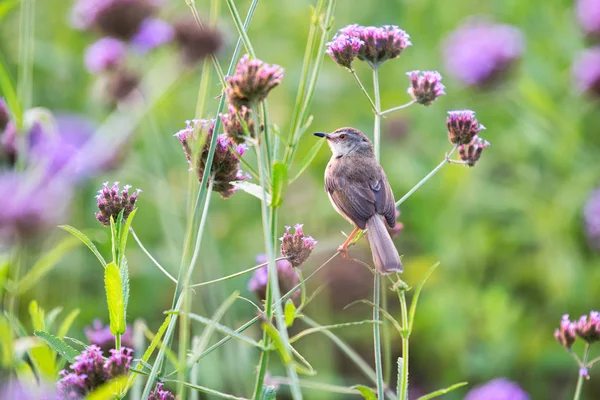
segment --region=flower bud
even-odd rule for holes
[[[585,315],[580,317],[579,321],[575,322],[575,333],[584,340],[590,344],[599,340],[600,340],[600,313],[596,311],[590,311],[589,318]]]
[[[569,320],[569,315],[565,314],[562,318],[559,328],[554,331],[554,336],[559,343],[568,350],[570,350],[576,338],[575,324]]]
[[[280,83],[283,77],[284,69],[277,65],[270,65],[258,59],[250,59],[249,55],[244,55],[239,61],[234,75],[226,78],[226,86],[225,91],[228,104],[232,106],[237,110],[241,110],[242,105],[248,107],[265,99],[270,91]]]
[[[576,17],[582,30],[592,39],[596,39],[600,38],[600,3],[596,0],[577,0],[575,6]]]
[[[114,182],[113,186],[109,188],[108,182],[105,182],[102,189],[97,193],[99,193],[96,197],[98,201],[97,205],[100,212],[95,214],[95,215],[99,222],[106,226],[110,226],[111,217],[116,223],[118,217],[123,209],[123,220],[127,219],[130,213],[134,210],[137,199],[141,190],[137,189],[135,193],[129,194],[130,185],[125,185],[119,195],[119,182]]]
[[[169,390],[163,389],[164,384],[162,382],[158,382],[154,391],[149,394],[148,400],[175,400],[177,396],[173,395]]]
[[[86,67],[88,71],[95,74],[116,68],[123,62],[126,56],[126,47],[124,43],[114,38],[107,37],[98,40],[87,48],[84,58]]]
[[[289,231],[292,227],[286,226],[286,231],[282,238],[279,239],[283,242],[280,247],[282,256],[286,257],[294,267],[298,267],[304,263],[308,258],[318,242],[310,236],[305,236],[302,229],[303,224],[296,224],[294,227],[295,233],[290,235]]]
[[[233,106],[229,106],[229,114],[221,114],[221,119],[225,133],[235,144],[243,144],[247,135],[254,136],[254,122],[252,119],[252,114],[250,109],[243,105],[238,112]]]
[[[411,84],[407,91],[411,96],[415,102],[427,106],[431,105],[439,96],[447,94],[444,91],[445,87],[441,82],[442,76],[436,71],[423,71],[420,76],[421,71],[415,70],[407,73],[411,82]]]
[[[488,141],[483,140],[476,135],[468,145],[463,144],[458,147],[459,156],[462,161],[466,163],[470,167],[474,167],[479,160],[484,149],[490,145]]]
[[[596,98],[600,98],[600,46],[598,46],[584,51],[578,56],[573,65],[572,71],[574,80],[577,88],[580,92],[588,94]]]
[[[461,110],[457,111],[449,111],[446,121],[449,140],[452,144],[457,145],[469,144],[477,134],[477,133],[486,128],[483,125],[479,124],[474,112],[470,110]]]
[[[338,32],[331,42],[327,43],[327,48],[326,53],[339,65],[351,69],[351,64],[358,55],[360,49],[364,42],[356,37],[351,37],[344,34],[339,34]]]
[[[222,46],[223,41],[220,33],[213,28],[205,27],[201,28],[194,19],[185,19],[174,24],[175,34],[175,41],[181,50],[182,58],[190,64],[198,62],[209,56],[218,52]]]

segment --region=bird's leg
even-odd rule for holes
[[[348,246],[354,238],[357,233],[358,233],[359,229],[360,228],[356,227],[354,229],[343,244],[337,248],[338,252],[342,253],[342,256],[345,256],[347,253]]]

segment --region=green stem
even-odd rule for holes
[[[583,383],[585,377],[581,372],[581,367],[580,369],[576,387],[574,395],[573,400],[579,400],[581,396],[581,394]],[[582,362],[583,367],[587,369],[587,361],[589,356],[590,344],[586,343],[583,357]]]
[[[402,336],[402,372],[400,386],[397,390],[399,391],[398,400],[408,400],[408,385],[409,363],[409,339],[410,335],[408,317],[408,309],[405,295],[403,291],[400,296],[400,300],[402,316],[402,328],[404,332]]]
[[[378,162],[380,161],[380,136],[381,116],[380,111],[381,107],[380,102],[380,94],[379,87],[378,70],[376,65],[373,69],[373,80],[375,103],[375,110],[376,112],[374,120],[374,151],[375,157]]]
[[[232,15],[233,20],[236,27],[243,43],[248,53],[252,58],[256,58],[255,52],[245,29],[242,28],[243,26],[241,19],[233,0],[227,0],[227,4]]]
[[[247,269],[227,276],[212,280],[203,282],[196,284],[191,285],[188,287],[193,288],[203,286],[219,282],[231,279],[245,274],[256,270],[268,264],[268,262],[260,264]],[[275,258],[276,262],[281,260],[286,259],[285,257]]]
[[[431,178],[445,165],[450,162],[450,157],[455,153],[458,148],[458,145],[455,145],[451,152],[446,156],[447,157],[427,175],[410,190],[399,200],[395,204],[397,208],[400,205],[405,201],[417,190],[425,183]]]
[[[118,332],[115,336],[115,350],[120,350],[121,346],[121,334],[119,333]]]
[[[352,70],[352,68],[349,70],[352,75],[360,87],[363,93],[369,102],[374,112],[377,113],[378,108],[377,107],[371,98],[368,92],[364,86],[353,68]]]
[[[130,233],[133,237],[142,250],[159,269],[162,272],[172,281],[176,283],[177,283],[177,279],[175,278],[164,269],[161,265],[149,252],[143,245],[141,241],[136,234],[133,228],[134,227],[130,227]]]
[[[404,109],[416,103],[415,102],[414,100],[411,101],[403,105],[398,106],[387,110],[379,113],[382,116],[396,111]]]

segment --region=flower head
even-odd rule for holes
[[[4,132],[0,133],[0,161],[6,159],[11,166],[15,164],[17,156],[17,130],[15,125],[13,122],[9,121],[5,127]]]
[[[289,261],[285,259],[276,261],[276,267],[279,285],[282,293],[287,293],[300,283],[299,277],[297,272]],[[266,297],[266,292],[268,281],[268,265],[264,265],[255,271],[248,283],[248,290],[254,293],[260,301],[264,301]],[[261,264],[267,263],[267,257],[264,253],[256,257],[256,261]],[[297,290],[293,293],[292,298],[297,298],[300,294],[300,290]]]
[[[401,54],[404,49],[412,44],[409,36],[406,32],[394,25],[385,25],[380,27],[368,26],[362,26],[355,24],[346,26],[339,31],[339,35],[343,35],[349,38],[355,38],[362,42],[358,51],[357,57],[361,60],[367,62],[374,68],[387,60],[396,58]]]
[[[483,125],[479,124],[474,112],[470,110],[461,110],[457,111],[449,111],[446,121],[448,132],[448,136],[451,143],[456,145],[469,144],[478,133],[485,128]]]
[[[237,110],[241,110],[242,105],[248,107],[254,103],[259,102],[265,99],[270,91],[280,83],[283,77],[284,69],[277,65],[270,65],[258,59],[250,59],[249,55],[244,55],[239,61],[237,65],[235,74],[226,78],[226,87],[225,91],[227,98],[228,104],[232,106]]]
[[[327,48],[326,53],[339,65],[351,69],[351,64],[358,55],[361,48],[364,44],[364,42],[358,38],[338,33],[331,42],[327,43]]]
[[[160,19],[154,18],[149,18],[143,21],[138,31],[131,40],[134,47],[140,52],[144,53],[167,43],[173,40],[175,33],[174,28],[168,23]]]
[[[580,92],[589,94],[600,98],[600,46],[583,51],[575,61],[573,65],[572,71],[576,86]]]
[[[201,61],[206,57],[219,51],[222,46],[223,42],[221,34],[215,29],[206,27],[200,28],[193,19],[185,19],[174,24],[175,34],[175,41],[181,50],[182,55],[184,60],[189,63],[193,63]]]
[[[86,337],[89,343],[96,345],[102,349],[104,353],[110,353],[108,352],[115,347],[115,337],[110,330],[110,325],[104,325],[100,319],[93,320],[92,326],[87,326],[84,328]],[[131,327],[127,325],[125,333],[121,337],[121,342],[124,347],[133,347],[133,340]]]
[[[302,228],[303,224],[296,224],[294,227],[294,234],[290,234],[289,231],[292,227],[286,226],[286,231],[281,239],[282,243],[280,247],[282,256],[286,257],[294,267],[298,267],[306,261],[318,242],[310,236],[305,236]]]
[[[464,400],[529,400],[529,395],[516,383],[504,378],[496,378],[484,384],[477,386],[469,391]]]
[[[25,385],[17,379],[15,379],[2,381],[0,387],[0,399],[15,400],[38,400],[55,399],[57,394],[55,390],[41,382],[38,384],[29,384]]]
[[[116,222],[119,215],[123,210],[123,220],[127,219],[129,215],[134,210],[136,201],[142,190],[138,189],[130,196],[129,189],[132,187],[129,185],[125,185],[120,193],[119,182],[114,182],[113,186],[110,188],[108,182],[105,182],[102,189],[97,193],[99,193],[96,197],[98,201],[97,205],[100,212],[95,214],[95,215],[99,222],[106,226],[110,226],[111,217]]]
[[[0,134],[6,128],[8,124],[11,119],[9,110],[6,102],[4,98],[0,96]]]
[[[221,114],[221,119],[225,133],[234,143],[239,144],[244,143],[247,133],[254,137],[254,122],[252,119],[252,114],[250,109],[243,105],[238,112],[233,106],[229,106],[229,114]]]
[[[581,316],[579,320],[575,324],[575,333],[584,340],[589,343],[592,343],[600,340],[600,313],[596,311],[590,311],[589,316],[585,315]]]
[[[154,391],[149,394],[148,400],[174,400],[177,398],[172,393],[165,389],[163,389],[163,383],[159,382],[159,384],[158,382]]]
[[[565,314],[562,318],[559,328],[554,331],[554,336],[559,343],[568,350],[570,349],[575,341],[576,337],[576,333],[575,329],[576,327],[575,323],[569,320],[569,315]]]
[[[524,38],[520,31],[514,26],[494,23],[484,18],[472,18],[458,28],[447,37],[443,45],[445,62],[449,72],[468,86],[483,86],[494,82],[503,76],[507,71],[522,55],[524,51]]]
[[[116,39],[107,37],[98,40],[87,48],[84,59],[86,67],[89,72],[96,74],[107,70],[114,69],[122,63],[126,56],[126,48],[124,43]]]
[[[133,358],[132,356],[133,352],[132,348],[122,347],[118,350],[114,349],[110,349],[109,351],[111,355],[106,361],[103,366],[104,370],[105,377],[108,379],[113,379],[113,378],[127,374],[129,372],[130,364]]]
[[[85,385],[87,390],[91,390],[99,386],[103,383],[107,381],[104,368],[103,352],[98,346],[90,345],[77,356],[74,363],[70,365],[75,374],[81,376],[85,375]]]
[[[78,399],[82,398],[86,395],[89,390],[86,383],[87,376],[84,374],[80,375],[73,372],[67,372],[66,370],[62,370],[60,373],[62,377],[57,383],[57,390],[59,399]]]
[[[482,139],[476,135],[468,145],[464,144],[459,146],[458,149],[460,159],[464,162],[470,167],[474,167],[479,160],[484,149],[490,145],[488,141]]]
[[[600,37],[600,3],[596,0],[577,0],[575,6],[576,16],[581,27],[586,34],[594,38]]]
[[[441,82],[442,76],[436,71],[423,71],[421,76],[421,71],[415,70],[407,73],[411,83],[407,91],[411,96],[415,102],[427,106],[431,105],[439,96],[447,94],[444,91],[445,87]]]
[[[592,192],[584,207],[583,214],[586,234],[590,246],[600,251],[600,188],[598,188]]]

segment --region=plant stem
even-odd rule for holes
[[[371,106],[373,111],[378,114],[378,109],[373,101],[370,96],[368,92],[364,86],[353,68],[352,70],[352,68],[349,70],[352,75],[360,87],[363,93],[368,100]]]
[[[203,286],[223,281],[231,279],[245,274],[256,270],[268,264],[268,262],[266,262],[236,273],[223,277],[212,280],[199,283],[188,286],[192,288]],[[286,259],[285,257],[275,258],[276,262],[281,260]]]
[[[408,311],[406,299],[404,292],[399,295],[402,315],[402,328],[404,332],[402,336],[402,374],[399,388],[397,389],[399,393],[398,400],[407,400],[408,398],[409,352],[409,345],[410,329],[408,321]]]
[[[226,0],[235,25],[237,29],[241,39],[248,53],[252,58],[256,58],[255,52],[245,29],[242,29],[243,25],[239,14],[234,4],[233,0]]]
[[[378,162],[380,161],[380,127],[381,123],[380,104],[380,95],[379,86],[378,71],[377,66],[373,66],[373,80],[375,103],[375,110],[376,112],[374,120],[374,151],[375,157]]]
[[[172,281],[176,283],[177,283],[177,279],[175,278],[164,269],[158,262],[148,251],[143,245],[142,243],[136,234],[133,228],[134,227],[130,227],[130,233],[133,237],[142,250],[151,260],[159,269],[162,272]]]
[[[573,400],[579,400],[581,395],[582,388],[583,382],[585,378],[580,369],[576,387],[574,395]],[[590,344],[586,342],[583,358],[582,360],[583,368],[587,368],[587,361],[589,356]]]
[[[404,109],[416,103],[415,102],[414,100],[411,101],[403,105],[398,106],[387,110],[379,113],[382,116],[396,111]]]
[[[458,145],[455,145],[451,152],[447,155],[443,161],[437,166],[426,176],[419,182],[408,192],[399,200],[395,204],[397,208],[400,205],[405,201],[417,190],[432,177],[446,164],[450,162],[450,157],[455,153],[458,148]]]
[[[122,334],[118,333],[116,334],[115,335],[115,350],[120,350],[121,346],[121,335]]]

